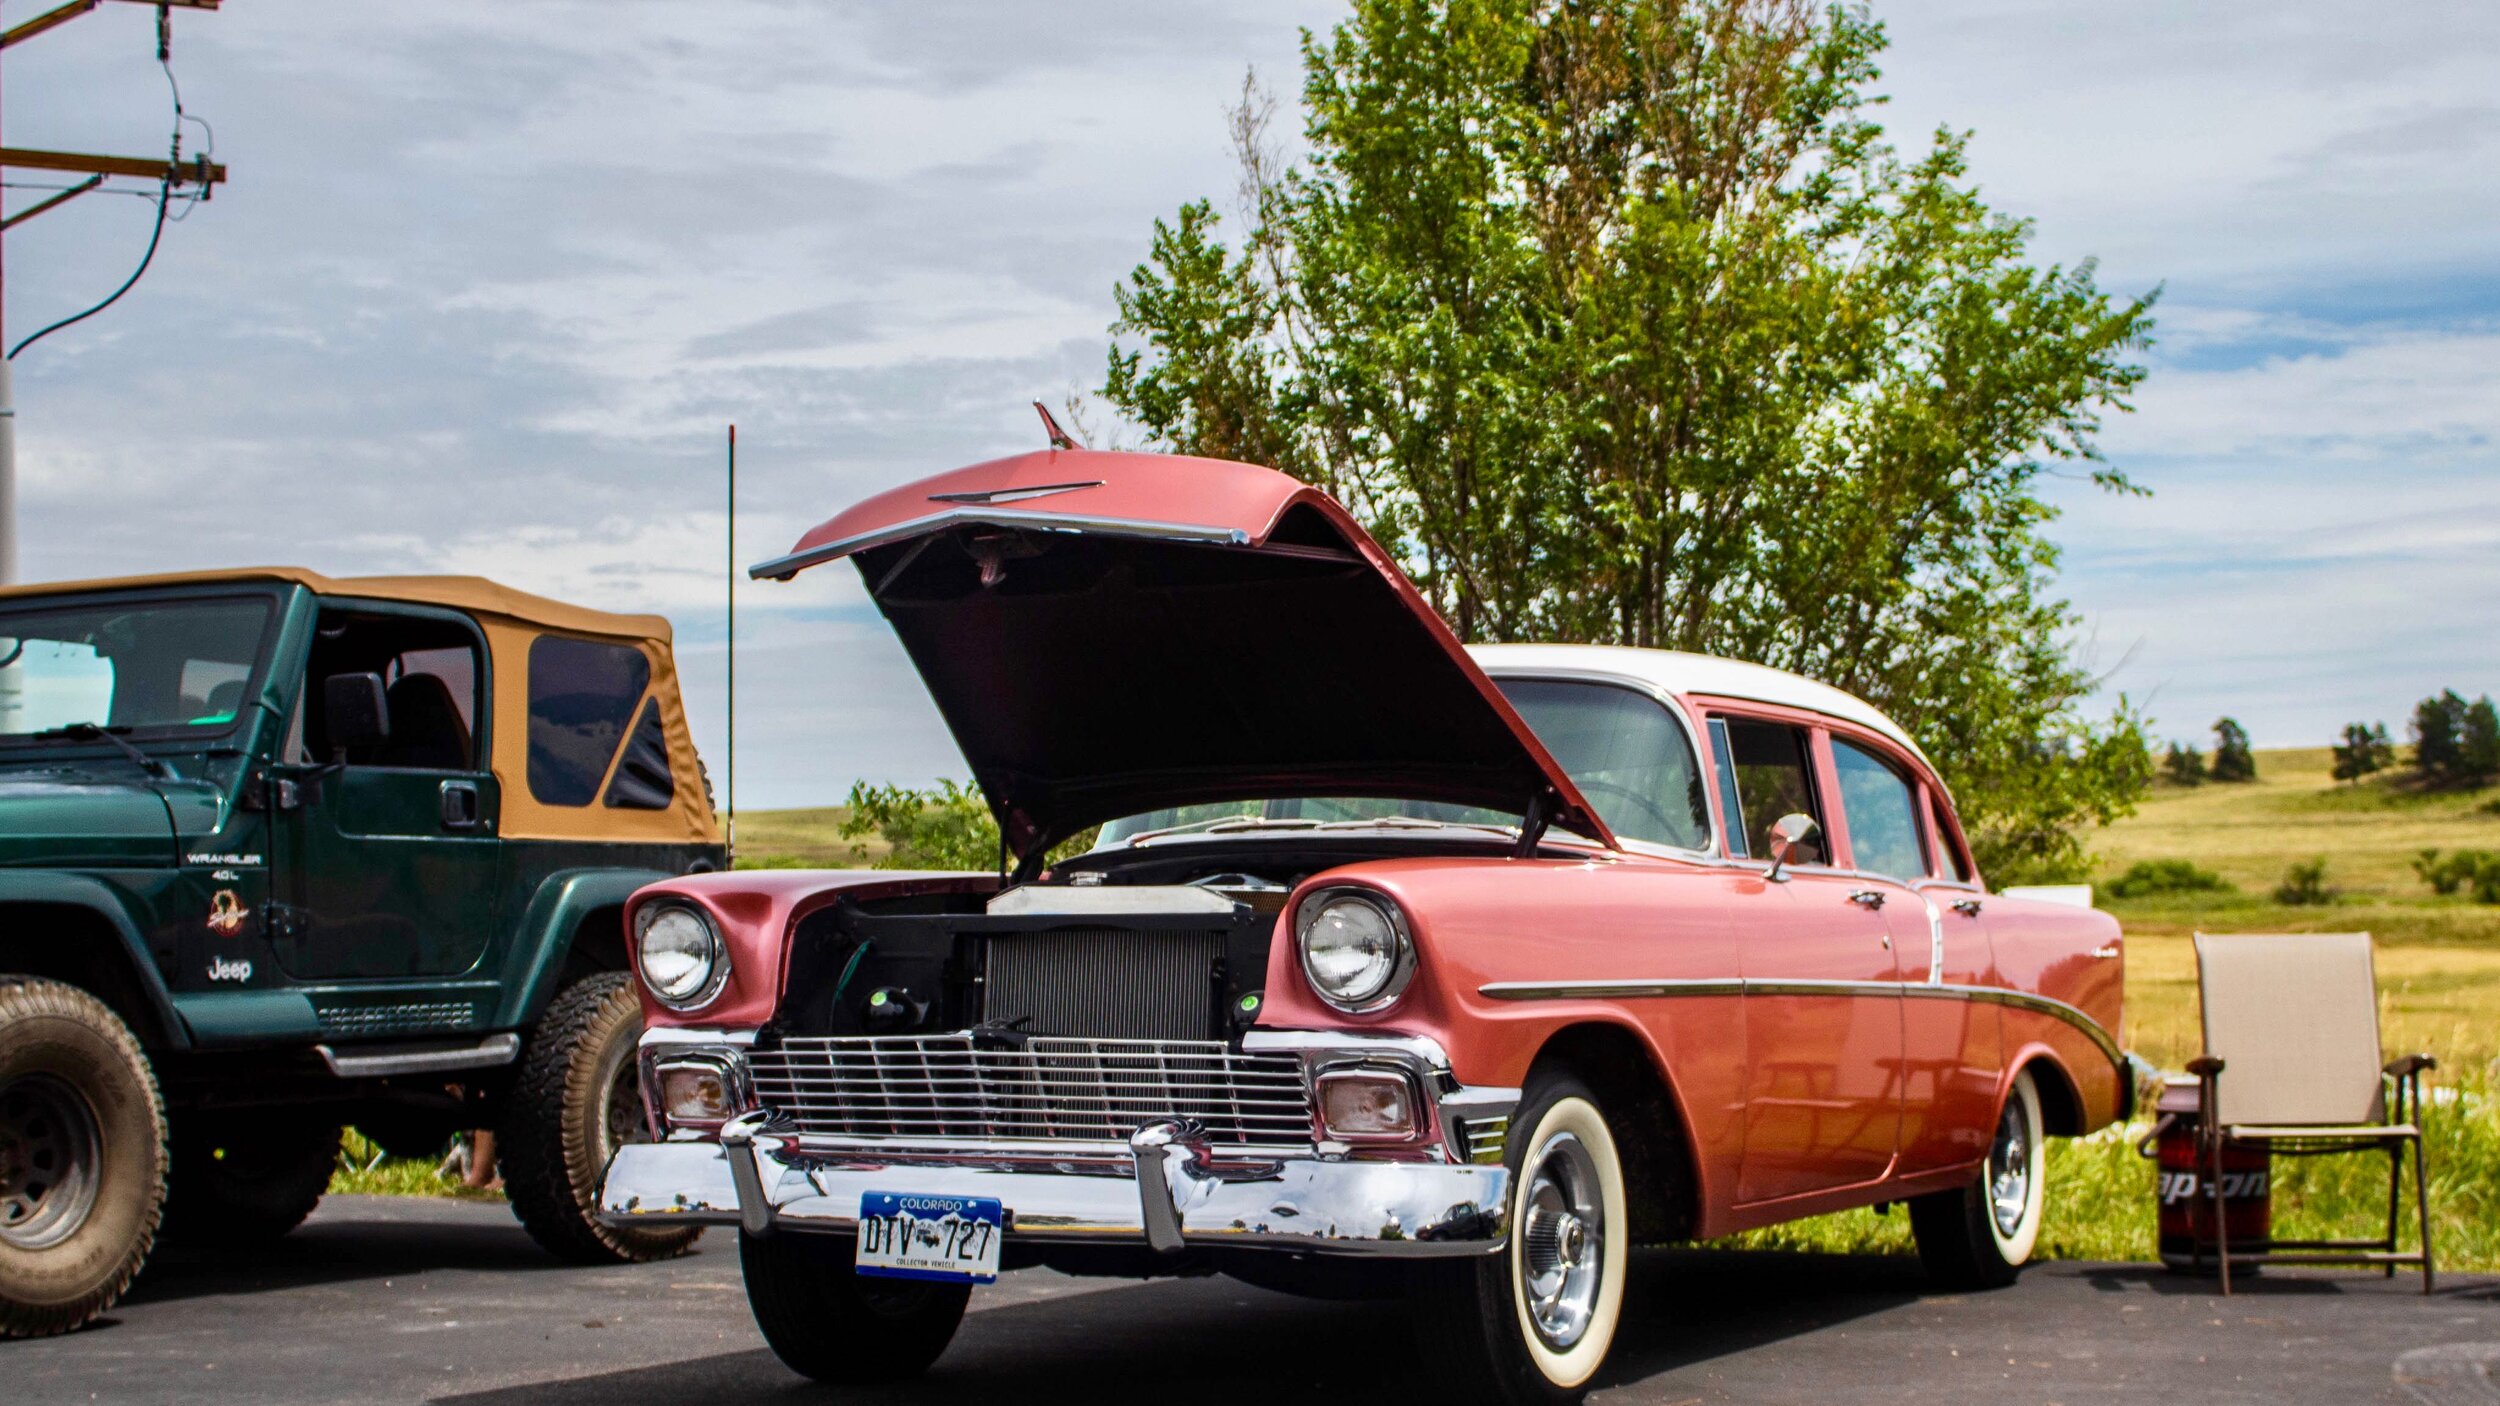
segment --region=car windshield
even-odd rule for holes
[[[1618,837],[1686,849],[1707,849],[1711,832],[1699,768],[1683,728],[1655,698],[1615,685],[1567,680],[1497,679],[1496,684]],[[1113,821],[1102,828],[1096,847],[1107,848],[1174,834],[1239,834],[1271,829],[1352,828],[1369,821],[1407,829],[1422,821],[1438,826],[1516,827],[1520,815],[1473,807],[1409,800],[1333,797],[1289,797],[1175,807]]]
[[[89,726],[147,736],[225,729],[237,719],[261,653],[273,604],[266,598],[103,603],[64,607],[0,607],[0,742],[26,742]]]

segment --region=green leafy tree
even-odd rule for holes
[[[2201,784],[2208,776],[2205,759],[2198,749],[2174,741],[2169,745],[2161,766],[2163,777],[2172,783],[2184,786]]]
[[[1001,861],[999,831],[982,792],[976,783],[942,780],[926,790],[855,782],[839,832],[847,840],[875,835],[888,845],[887,852],[876,859],[875,868],[956,871],[996,871]],[[1053,851],[1054,860],[1091,848],[1099,828],[1085,830]]]
[[[2458,776],[2465,784],[2484,785],[2500,778],[2500,710],[2496,710],[2492,698],[2486,693],[2465,710],[2460,722]]]
[[[2208,771],[2211,779],[2220,782],[2247,782],[2256,780],[2257,771],[2249,738],[2244,728],[2227,715],[2214,724],[2215,747]]]
[[[2333,747],[2332,775],[2336,781],[2353,781],[2393,766],[2394,750],[2384,724],[2356,723],[2347,724],[2340,739]]]
[[[2466,701],[2453,690],[2444,690],[2441,694],[2425,698],[2416,705],[2408,730],[2414,750],[2414,769],[2427,781],[2450,782],[2459,778],[2462,761],[2462,735],[2467,709]]]
[[[2136,715],[2089,711],[2095,681],[2066,644],[2075,616],[2056,595],[2040,478],[2063,460],[2114,492],[2133,489],[2094,449],[2098,427],[2140,381],[2151,299],[2114,300],[2095,287],[2093,266],[2039,268],[2027,260],[2028,225],[1990,210],[1967,175],[1964,133],[1939,132],[1923,155],[1896,152],[1871,116],[1882,29],[1858,10],[1781,0],[1356,1],[1350,20],[1303,43],[1304,165],[1284,166],[1267,131],[1273,106],[1252,89],[1235,115],[1244,227],[1228,246],[1206,201],[1155,224],[1146,261],[1121,286],[1103,395],[1160,447],[1263,461],[1330,489],[1356,512],[1467,640],[1577,640],[1700,650],[1798,670],[1871,698],[1924,738],[1954,786],[1983,863],[2000,879],[2081,875],[2081,828],[2129,811],[2151,775]]]

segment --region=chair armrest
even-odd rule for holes
[[[2209,1077],[2223,1072],[2226,1062],[2218,1057],[2208,1055],[2198,1057],[2187,1062],[2184,1072],[2202,1078]]]
[[[2434,1070],[2438,1067],[2436,1059],[2427,1053],[2408,1054],[2390,1062],[2383,1068],[2386,1076],[2400,1079],[2413,1076],[2423,1071]]]

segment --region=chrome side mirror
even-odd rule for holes
[[[1801,850],[1808,861],[1815,857],[1810,848],[1818,844],[1820,836],[1819,824],[1809,816],[1802,813],[1791,813],[1780,818],[1769,827],[1767,838],[1771,866],[1766,876],[1769,881],[1775,882],[1783,880],[1782,869],[1798,861]]]

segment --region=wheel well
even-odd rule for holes
[[[0,973],[48,978],[79,987],[105,1003],[130,1027],[144,1048],[161,1049],[171,1040],[115,926],[104,915],[82,905],[61,903],[23,903],[0,908]]]
[[[624,905],[616,904],[591,909],[577,922],[571,935],[565,960],[558,982],[558,991],[585,977],[603,972],[627,970],[623,926]]]
[[[1610,1124],[1619,1136],[1635,1243],[1656,1243],[1689,1239],[1697,1217],[1697,1182],[1689,1135],[1664,1079],[1641,1040],[1622,1026],[1593,1023],[1566,1027],[1549,1038],[1530,1067],[1530,1082],[1547,1070],[1566,1069],[1592,1089],[1604,1103]],[[1514,1136],[1525,1136],[1526,1129],[1513,1129]]]
[[[2047,1056],[2036,1056],[2021,1067],[2032,1075],[2039,1098],[2044,1133],[2055,1136],[2078,1136],[2084,1133],[2082,1103],[2078,1090],[2063,1068]]]

